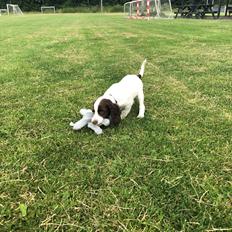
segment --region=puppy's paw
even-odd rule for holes
[[[144,118],[144,114],[141,114],[140,116],[140,114],[136,117],[139,118]]]

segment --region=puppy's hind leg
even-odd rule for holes
[[[138,94],[139,108],[139,113],[137,117],[138,118],[144,118],[145,109],[144,100],[144,96],[143,89],[141,89]]]

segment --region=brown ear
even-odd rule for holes
[[[121,114],[120,109],[118,105],[113,103],[110,100],[110,104],[107,106],[109,106],[110,114],[110,122],[113,126],[117,126],[121,121],[121,117],[120,116]]]

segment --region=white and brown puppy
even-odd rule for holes
[[[96,125],[102,124],[103,119],[107,118],[110,119],[111,125],[118,125],[122,119],[126,117],[130,111],[133,104],[135,98],[138,98],[139,104],[139,109],[138,118],[143,118],[145,111],[144,101],[143,84],[141,79],[143,76],[146,62],[146,58],[142,63],[140,71],[138,75],[126,75],[121,81],[110,86],[104,94],[104,95],[100,97],[95,101],[94,106],[94,114],[91,122]]]

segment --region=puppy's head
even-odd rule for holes
[[[120,110],[118,105],[112,102],[111,100],[101,97],[97,99],[94,104],[94,114],[92,118],[91,122],[96,125],[100,125],[103,121],[103,120],[107,118],[110,119],[110,124],[115,125],[115,126],[119,124],[121,120],[120,114]]]

